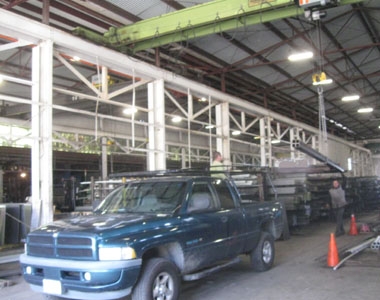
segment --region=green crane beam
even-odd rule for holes
[[[298,7],[293,0],[217,0],[183,9],[160,16],[137,22],[133,24],[118,28],[112,27],[103,35],[79,27],[74,30],[74,34],[84,37],[97,43],[106,45],[123,51],[134,52],[156,47],[175,42],[185,41],[188,40],[256,24],[292,17],[304,14],[304,10]],[[340,0],[339,6],[361,2],[364,0]]]

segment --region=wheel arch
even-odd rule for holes
[[[142,257],[143,263],[148,260],[152,258],[157,258],[159,257],[167,259],[174,263],[181,272],[184,270],[184,254],[183,250],[181,246],[178,242],[168,242],[168,243],[157,245],[155,245],[149,248],[144,251]]]

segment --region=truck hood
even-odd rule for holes
[[[105,233],[112,230],[123,229],[127,227],[139,227],[159,220],[170,217],[169,215],[161,214],[114,214],[82,216],[59,220],[39,228],[32,233],[50,233],[61,232],[68,233],[72,232],[81,233],[79,232],[96,234]]]

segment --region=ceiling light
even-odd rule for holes
[[[281,140],[277,139],[276,140],[272,140],[271,143],[274,144],[280,144],[281,142]]]
[[[369,107],[365,107],[367,108],[362,108],[358,109],[358,111],[356,112],[361,113],[369,113],[373,111],[373,108]]]
[[[128,107],[130,108],[125,108],[123,111],[124,114],[126,115],[130,115],[134,114],[138,112],[138,109],[135,107]]]
[[[22,172],[20,175],[21,178],[24,178],[28,175],[24,172]]]
[[[207,98],[203,96],[204,97],[199,98],[199,102],[206,102],[207,100]]]
[[[360,99],[360,96],[358,95],[350,95],[348,96],[344,96],[342,99],[342,101],[346,101],[344,102],[351,101],[355,101]]]
[[[212,129],[216,126],[210,124],[210,125],[205,126],[206,129]]]
[[[309,59],[313,57],[313,53],[309,51],[306,52],[296,53],[289,56],[288,59],[288,60],[293,62],[295,61],[299,61]]]
[[[81,59],[81,58],[77,56],[73,56],[72,60],[75,61],[80,61]]]
[[[314,87],[315,86],[322,85],[327,85],[333,83],[333,80],[331,79],[327,79],[325,80],[313,82]]]
[[[328,120],[331,122],[329,123],[334,123],[336,122],[332,119]]]
[[[178,116],[174,116],[172,119],[172,122],[175,123],[180,123],[182,121],[182,117]]]
[[[343,126],[342,129],[345,130],[348,128],[345,126]]]
[[[254,139],[257,140],[261,139],[261,136],[255,136]]]
[[[232,130],[232,135],[235,136],[237,136],[241,134],[241,132],[237,130],[233,131]]]

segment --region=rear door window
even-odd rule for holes
[[[219,197],[221,209],[224,210],[232,209],[236,208],[234,200],[228,185],[226,181],[224,180],[218,179],[213,182],[213,184],[217,193]]]
[[[188,210],[191,211],[195,209],[204,208],[205,211],[212,211],[217,209],[218,208],[217,201],[211,187],[209,183],[205,182],[195,182],[193,185],[191,197],[188,204]]]

